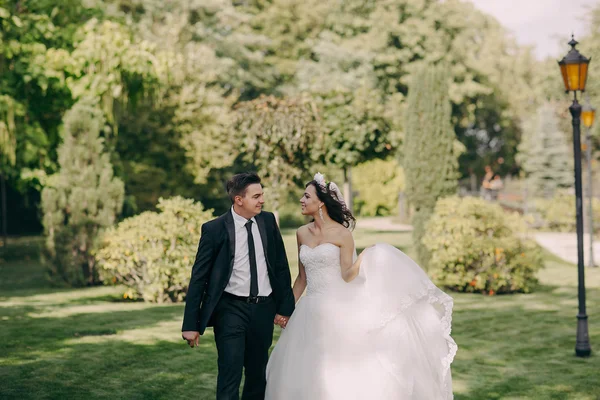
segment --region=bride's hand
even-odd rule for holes
[[[364,248],[362,252],[360,254],[361,256],[365,254],[363,253],[367,252],[365,251],[372,248],[375,247],[375,244],[371,244],[373,245],[370,245]]]
[[[289,319],[289,317],[279,315],[277,313],[274,319],[274,324],[278,325],[282,328],[285,329],[286,326]]]

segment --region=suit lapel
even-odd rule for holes
[[[231,209],[225,215],[225,223],[228,235],[229,241],[229,248],[230,260],[234,261],[233,260],[235,256],[235,226]]]
[[[266,230],[265,221],[262,216],[262,213],[255,216],[259,230],[263,247],[264,252],[266,257],[268,243]]]

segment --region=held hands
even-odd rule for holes
[[[198,331],[184,331],[183,330],[182,335],[183,340],[186,340],[188,344],[191,348],[198,347],[199,345],[199,337],[200,335]]]
[[[274,319],[274,323],[284,329],[285,329],[288,321],[289,321],[289,317],[279,315],[277,313]]]

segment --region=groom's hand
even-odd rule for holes
[[[193,348],[194,347],[199,345],[199,337],[200,335],[198,331],[183,331],[182,334],[182,338],[187,341],[188,345]]]
[[[285,328],[289,319],[289,317],[279,315],[277,313],[274,319],[274,324],[278,325],[282,328]]]

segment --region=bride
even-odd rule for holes
[[[312,216],[314,221],[298,229],[297,234],[299,265],[299,273],[293,286],[296,307],[271,355],[267,370],[266,400],[324,400],[403,399],[426,400],[449,399],[453,398],[450,367],[458,347],[450,336],[453,300],[432,284],[421,268],[402,252],[387,244],[380,244],[367,248],[357,257],[351,232],[355,219],[347,208],[336,183],[326,183],[320,172],[307,185],[301,201],[302,214]]]

